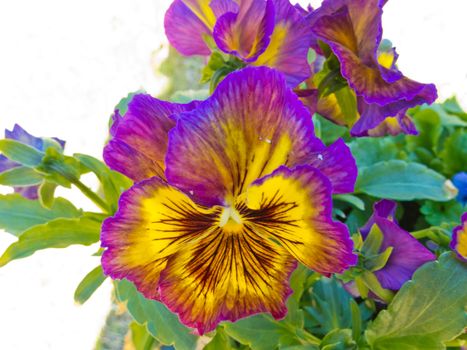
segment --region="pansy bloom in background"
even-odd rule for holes
[[[456,174],[452,177],[452,182],[458,191],[458,193],[456,199],[464,207],[467,203],[467,172],[460,172]]]
[[[175,0],[167,12],[165,18],[165,30],[170,43],[183,55],[198,55],[207,56],[211,54],[213,48],[217,48],[224,53],[233,55],[246,64],[257,66],[266,66],[275,68],[285,74],[288,84],[294,87],[310,76],[310,68],[307,61],[307,55],[311,44],[312,36],[311,30],[304,18],[302,9],[292,6],[288,0]]]
[[[467,261],[467,211],[461,216],[461,225],[454,228],[452,240],[450,244],[451,249],[453,249],[462,260]]]
[[[415,238],[411,234],[400,227],[395,220],[395,213],[397,206],[396,202],[389,200],[382,200],[374,204],[374,212],[366,224],[360,229],[363,239],[367,240],[374,226],[382,235],[382,240],[377,253],[383,254],[389,247],[391,253],[384,265],[373,272],[375,276],[382,288],[393,291],[399,290],[405,282],[411,279],[413,274],[419,267],[428,262],[436,259],[436,256]],[[354,295],[359,295],[354,281],[345,285],[346,289]]]
[[[276,318],[283,318],[287,312],[285,302],[291,291],[288,280],[298,261],[317,272],[327,275],[343,271],[356,262],[347,226],[332,220],[332,193],[352,192],[357,173],[355,163],[347,146],[340,140],[328,147],[315,137],[310,114],[277,71],[262,67],[245,69],[228,75],[210,98],[203,102],[181,105],[161,101],[146,95],[136,95],[128,106],[128,111],[113,130],[113,138],[105,148],[104,157],[109,167],[122,172],[138,183],[122,195],[117,214],[104,222],[101,239],[105,251],[101,260],[105,273],[116,279],[125,278],[133,282],[145,297],[161,301],[180,316],[181,321],[202,334],[215,328],[221,320],[234,320],[260,312],[269,312]]]
[[[45,151],[48,147],[53,146],[63,151],[66,142],[56,138],[40,138],[31,135],[20,126],[15,123],[13,131],[5,130],[5,139],[8,139],[16,141],[32,147],[40,151]],[[20,194],[26,198],[34,200],[38,199],[38,192],[40,179],[38,185],[28,186],[24,186],[14,187],[14,191]],[[21,167],[21,164],[15,162],[0,154],[0,173],[6,172]]]
[[[308,103],[313,104],[312,109],[338,124],[350,126],[352,136],[378,136],[386,134],[396,134],[402,132],[410,134],[416,134],[414,125],[406,114],[408,109],[417,105],[434,102],[437,96],[436,87],[431,84],[422,84],[405,77],[396,67],[397,53],[382,40],[382,9],[386,1],[382,0],[324,0],[321,7],[309,14],[307,18],[319,45],[315,46],[316,51],[327,58],[319,72],[308,83],[308,87],[317,90],[308,97]]]

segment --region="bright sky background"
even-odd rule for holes
[[[169,0],[82,0],[78,1],[48,0],[0,0],[0,130],[11,127],[17,122],[36,136],[56,136],[67,141],[67,153],[87,153],[100,158],[108,119],[116,103],[129,92],[143,88],[156,95],[164,85],[164,78],[155,76],[153,68],[167,50],[160,45],[166,45],[162,22]],[[64,250],[50,250],[37,253],[32,257],[14,262],[0,269],[0,349],[13,350],[35,349],[40,350],[91,350],[110,306],[110,283],[106,283],[84,306],[74,305],[73,298],[74,289],[84,275],[98,264],[98,258],[90,256],[97,247],[74,247]],[[440,97],[444,99],[456,93],[463,106],[467,109],[467,45],[465,45],[467,2],[463,0],[390,0],[386,6],[384,17],[384,37],[392,40],[400,55],[399,67],[407,76],[422,82],[433,82],[438,86]],[[92,204],[75,193],[62,191],[62,195],[69,196],[85,209],[93,209]],[[12,236],[0,231],[0,255],[13,240]],[[321,1],[312,1],[313,6]]]

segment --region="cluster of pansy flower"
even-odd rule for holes
[[[397,68],[396,63],[398,56],[394,48],[382,39],[382,10],[386,0],[325,0],[319,8],[314,10],[310,7],[306,10],[285,0],[175,0],[165,16],[165,25],[167,36],[171,44],[183,55],[209,55],[213,50],[234,56],[251,66],[268,66],[276,69],[284,74],[288,83],[301,96],[312,112],[316,112],[336,123],[350,127],[352,136],[378,136],[401,133],[416,134],[416,128],[406,113],[408,109],[417,105],[434,102],[437,96],[434,84],[422,84],[405,77]],[[316,52],[311,67],[308,61],[310,50]]]
[[[397,55],[392,47],[381,46],[381,17],[384,0],[325,0],[320,8],[304,10],[284,0],[175,0],[165,16],[165,27],[170,43],[184,55],[209,55],[214,51],[234,56],[247,67],[227,75],[207,100],[181,104],[162,101],[145,94],[134,95],[124,116],[116,112],[111,130],[111,139],[105,148],[104,159],[109,167],[130,177],[136,183],[121,197],[117,213],[103,223],[101,242],[105,250],[102,257],[103,271],[114,279],[129,279],[145,297],[160,301],[179,316],[181,321],[201,334],[213,330],[221,320],[233,320],[266,311],[277,319],[287,313],[285,302],[291,291],[288,280],[298,262],[323,275],[342,273],[358,263],[348,228],[332,218],[332,195],[353,192],[358,170],[349,149],[341,139],[326,147],[314,134],[312,112],[316,111],[331,120],[350,127],[353,136],[405,133],[417,133],[406,113],[409,107],[436,100],[435,86],[417,83],[403,76],[395,66]],[[398,225],[394,218],[395,202],[383,201],[375,205],[375,213],[360,231],[366,242],[376,229],[381,238],[375,254],[383,256],[384,264],[369,271],[378,280],[378,290],[396,291],[409,279],[417,268],[436,257],[431,252]],[[465,225],[456,232],[452,247],[465,257]],[[339,102],[344,97],[356,107],[352,115]],[[310,48],[316,52],[314,62],[308,62]],[[345,287],[356,293],[354,286],[349,284]]]

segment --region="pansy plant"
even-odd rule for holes
[[[187,325],[197,329],[200,334],[214,329],[220,320],[233,320],[260,312],[268,312],[278,319],[286,315],[285,301],[291,291],[287,281],[298,261],[318,272],[326,275],[343,271],[356,262],[347,227],[331,218],[331,194],[352,192],[356,176],[356,165],[346,145],[340,140],[327,148],[315,137],[310,115],[277,71],[264,68],[247,68],[227,76],[210,98],[203,102],[183,106],[160,101],[147,95],[135,95],[104,153],[107,164],[138,182],[121,197],[118,213],[104,222],[101,236],[102,246],[106,248],[102,260],[105,273],[114,278],[128,278],[148,298],[163,301]],[[135,137],[127,137],[129,130]]]
[[[291,5],[288,0],[175,0],[165,15],[165,30],[170,43],[181,53],[188,56],[193,55],[209,56],[213,50],[232,55],[245,64],[256,66],[266,66],[274,68],[282,72],[285,76],[288,84],[294,87],[311,75],[307,60],[307,56],[312,40],[311,28],[307,25],[301,9]]]

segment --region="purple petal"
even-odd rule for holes
[[[238,13],[229,12],[220,17],[217,21],[213,31],[214,40],[219,48],[225,52],[236,56],[246,62],[253,62],[265,51],[270,41],[270,37],[273,32],[274,28],[275,11],[273,1],[241,0]]]
[[[22,143],[30,146],[33,147],[38,150],[43,150],[43,143],[42,139],[37,137],[33,136],[27,132],[20,126],[16,123],[12,131],[6,130],[5,131],[5,138],[15,140]]]
[[[122,119],[118,112],[114,116],[114,123],[111,128],[112,139],[106,146],[104,150],[104,159],[109,167],[124,174],[134,180],[139,181],[154,176],[164,178],[164,172],[165,166],[164,161],[167,148],[168,132],[175,124],[174,115],[181,112],[190,110],[196,106],[197,102],[186,104],[179,104],[162,101],[145,94],[136,94],[128,105],[128,111]]]
[[[235,1],[231,0],[213,0],[210,2],[210,6],[216,17],[217,18],[221,17],[224,14],[228,12],[237,13],[238,13],[239,9],[238,5]]]
[[[263,65],[277,69],[285,74],[288,84],[293,88],[310,76],[311,72],[307,57],[313,38],[313,34],[311,28],[298,9],[290,4],[289,0],[273,0],[275,11],[275,26],[268,46],[264,53],[260,55],[254,65]]]
[[[379,252],[384,252],[387,248],[392,247],[392,252],[385,266],[380,270],[374,272],[380,283],[383,288],[393,290],[399,290],[405,282],[409,280],[417,269],[428,261],[436,260],[436,256],[431,252],[408,232],[399,227],[394,218],[395,212],[397,205],[394,201],[386,200],[378,201],[374,206],[374,212],[367,223],[360,230],[364,238],[366,238],[372,226],[376,224],[383,234],[383,241]]]
[[[182,0],[175,0],[166,13],[164,21],[165,32],[170,43],[174,47],[182,54],[188,56],[195,55],[210,56],[211,51],[205,42],[203,38],[204,35],[211,36],[211,30],[189,7],[184,4]]]
[[[349,193],[353,192],[358,172],[357,166],[349,148],[342,139],[339,139],[327,147],[323,144],[307,156],[307,158],[297,162],[304,164],[308,164],[318,169],[329,178],[332,185],[332,190],[334,194],[343,193]]]
[[[375,221],[382,232],[384,236],[383,242],[381,248],[381,252],[385,251],[388,247],[394,247],[385,267],[375,272],[376,276],[384,289],[399,290],[406,281],[410,280],[414,272],[421,266],[427,262],[435,260],[436,256],[432,253],[406,231],[402,229],[395,223],[379,217]]]
[[[253,181],[273,171],[281,165],[293,166],[298,165],[312,152],[320,147],[321,141],[314,137],[313,125],[310,114],[286,83],[283,74],[265,67],[259,68],[248,68],[229,74],[209,99],[201,103],[198,108],[188,113],[183,113],[175,128],[169,133],[169,144],[166,160],[166,177],[171,184],[192,195],[197,202],[206,206],[221,205],[231,202]]]

